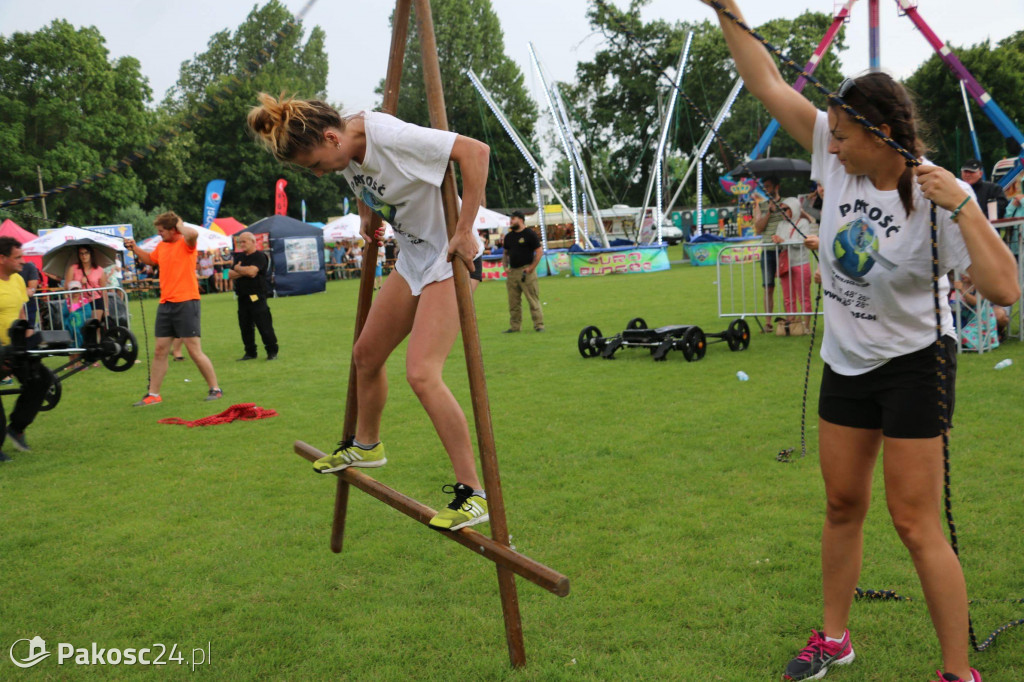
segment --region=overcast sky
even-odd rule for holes
[[[177,79],[180,63],[204,51],[211,34],[223,29],[234,31],[256,4],[248,0],[0,0],[0,35],[37,30],[60,17],[77,26],[95,25],[105,38],[112,58],[131,54],[140,61],[142,74],[148,78],[157,102]],[[389,17],[395,3],[388,0],[318,0],[305,15],[306,26],[319,25],[326,31],[329,62],[328,98],[348,109],[368,108],[378,103],[373,90],[385,73],[390,41]],[[543,103],[543,95],[529,60],[527,41],[532,41],[549,77],[572,82],[577,61],[588,60],[603,42],[603,36],[593,33],[584,17],[588,0],[491,0],[503,28],[506,53],[519,64],[532,97]],[[919,0],[919,12],[941,39],[959,46],[974,44],[988,38],[995,42],[1024,27],[1024,0]],[[896,0],[881,0],[881,64],[895,76],[907,76],[933,52],[908,19],[898,17]],[[834,0],[747,0],[742,3],[748,20],[756,25],[777,17],[794,17],[808,9],[832,13]],[[868,0],[856,2],[848,29],[848,49],[843,58],[844,71],[855,74],[868,67],[867,25]],[[712,17],[712,10],[697,0],[654,0],[643,12],[644,19],[699,20]],[[293,13],[301,12],[307,0],[283,0]],[[615,5],[626,7],[626,0],[615,0]],[[997,101],[1007,93],[993,93]]]

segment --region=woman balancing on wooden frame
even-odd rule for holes
[[[489,147],[480,141],[453,133],[409,124],[384,113],[365,111],[345,118],[323,101],[271,97],[263,92],[246,120],[252,133],[278,160],[308,169],[318,176],[340,170],[358,199],[362,239],[382,244],[383,230],[369,234],[372,212],[391,224],[401,249],[394,269],[375,298],[352,352],[357,382],[358,416],[354,443],[342,442],[337,450],[314,463],[314,471],[326,474],[350,467],[373,468],[386,464],[385,449],[380,440],[381,419],[387,396],[386,359],[407,335],[406,378],[429,416],[452,463],[457,483],[442,488],[455,498],[428,523],[437,529],[454,530],[488,521],[487,497],[478,477],[466,416],[442,378],[443,367],[460,328],[451,260],[458,257],[467,264],[474,289],[480,281],[483,244],[474,229],[474,219],[483,198],[488,173]],[[454,236],[449,243],[439,187],[450,160],[459,162],[463,184],[462,207]]]
[[[911,156],[909,160],[837,105],[821,112],[783,80],[771,56],[757,39],[717,8],[725,39],[745,84],[796,141],[812,153],[812,178],[825,185],[820,227],[820,261],[826,322],[821,355],[825,363],[819,398],[819,451],[827,501],[822,546],[824,628],[813,633],[806,647],[786,667],[784,680],[821,679],[832,665],[850,664],[855,655],[847,625],[862,562],[862,527],[869,505],[873,470],[881,447],[888,509],[895,527],[914,562],[942,651],[941,681],[979,682],[982,676],[969,665],[967,594],[962,569],[943,532],[940,514],[943,468],[943,432],[951,411],[956,355],[946,272],[967,269],[985,298],[1007,306],[1019,297],[1014,260],[974,199],[971,188],[944,169],[924,163],[911,100],[903,86],[882,72],[845,80],[836,94]],[[934,310],[930,204],[936,207],[940,311]],[[939,375],[947,377],[946,400],[940,399]],[[718,4],[738,16],[737,2],[726,0]]]

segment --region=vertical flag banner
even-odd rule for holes
[[[343,215],[347,215],[349,212],[349,199],[346,195],[346,197],[343,197]]]
[[[284,178],[280,178],[276,184],[275,213],[277,215],[286,215],[288,203],[287,196],[285,192],[285,188],[288,183]]]
[[[217,216],[222,199],[222,195],[225,187],[225,180],[221,179],[215,179],[208,182],[206,189],[202,226],[207,229]]]
[[[302,199],[301,202],[301,218],[302,222],[306,222],[306,203],[304,199]]]

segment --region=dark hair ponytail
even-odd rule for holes
[[[855,86],[849,90],[844,98],[845,102],[876,126],[889,125],[890,137],[903,148],[916,157],[922,156],[927,150],[927,146],[919,134],[919,126],[914,105],[909,91],[900,83],[887,74],[880,72],[870,72],[854,79]],[[898,194],[908,216],[913,212],[913,168],[908,166],[900,176],[897,187]]]

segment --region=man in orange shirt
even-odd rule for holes
[[[189,354],[210,387],[205,400],[215,400],[222,397],[212,363],[202,350],[200,340],[200,298],[196,273],[198,232],[185,225],[180,217],[172,211],[159,215],[155,220],[155,226],[162,240],[152,252],[141,250],[133,239],[125,239],[125,244],[144,265],[159,266],[159,275],[161,295],[155,323],[156,344],[149,392],[133,406],[148,406],[162,402],[159,391],[168,368],[168,355],[174,338],[181,338]]]

